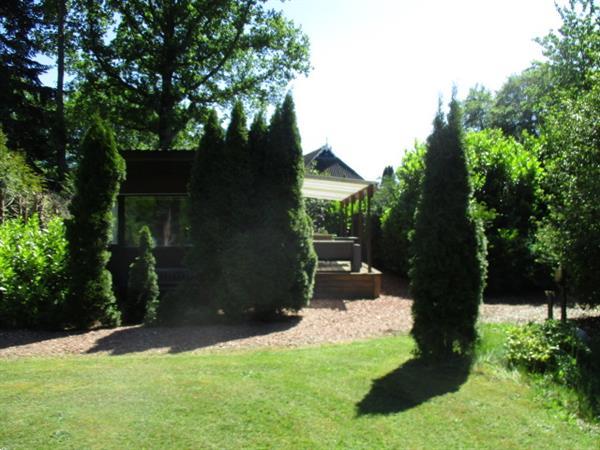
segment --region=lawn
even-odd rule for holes
[[[347,344],[287,350],[254,350],[156,356],[86,356],[55,358],[22,358],[0,361],[0,449],[29,448],[446,448],[598,448],[599,436],[597,430],[579,427],[575,421],[565,421],[553,410],[543,406],[531,387],[516,374],[502,369],[485,358],[475,366],[470,375],[460,368],[433,369],[421,366],[410,359],[411,341],[406,335]],[[498,346],[500,327],[487,326],[482,353]]]

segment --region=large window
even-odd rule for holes
[[[140,229],[144,224],[149,227],[155,242],[156,246],[181,246],[189,243],[189,216],[188,212],[189,204],[187,196],[128,196],[124,196],[125,228],[125,246],[138,246],[138,234]]]

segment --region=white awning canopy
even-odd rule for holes
[[[363,195],[371,194],[374,188],[369,189],[370,186],[376,186],[375,182],[354,179],[333,177],[329,176],[310,175],[306,174],[305,176],[302,190],[304,197],[326,200],[339,201],[345,200],[364,191]]]

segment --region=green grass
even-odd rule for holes
[[[485,327],[480,360],[469,376],[458,368],[429,369],[410,360],[411,340],[404,336],[371,340],[359,343],[289,350],[244,351],[158,356],[93,356],[37,359],[27,358],[0,361],[0,448],[369,448],[597,448],[600,437],[596,429],[579,427],[575,421],[566,421],[554,410],[543,405],[535,391],[515,373],[504,370],[492,363],[502,339],[501,327]]]

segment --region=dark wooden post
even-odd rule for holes
[[[546,290],[545,293],[547,300],[547,320],[552,320],[553,318],[553,310],[555,295],[555,291],[551,290]]]
[[[353,236],[355,235],[355,230],[354,211],[354,197],[353,195],[350,199],[350,235]]]
[[[346,202],[344,199],[341,203],[340,224],[339,232],[339,236],[344,236],[346,233]]]
[[[367,237],[367,256],[368,272],[371,273],[372,271],[372,238],[371,209],[371,198],[373,194],[373,186],[369,185],[367,192],[367,231],[366,229]]]
[[[364,248],[363,223],[363,193],[362,191],[358,193],[358,215],[357,219],[358,225],[358,236],[359,242],[361,246],[361,249]],[[363,259],[361,255],[361,262]],[[362,254],[362,249],[361,252]]]
[[[117,246],[125,246],[125,207],[124,196],[120,195],[117,198]]]
[[[559,293],[561,301],[561,321],[566,323],[567,317],[567,303],[566,282],[566,278],[564,269],[560,265],[556,270],[554,276],[554,280],[557,284],[559,288]]]

